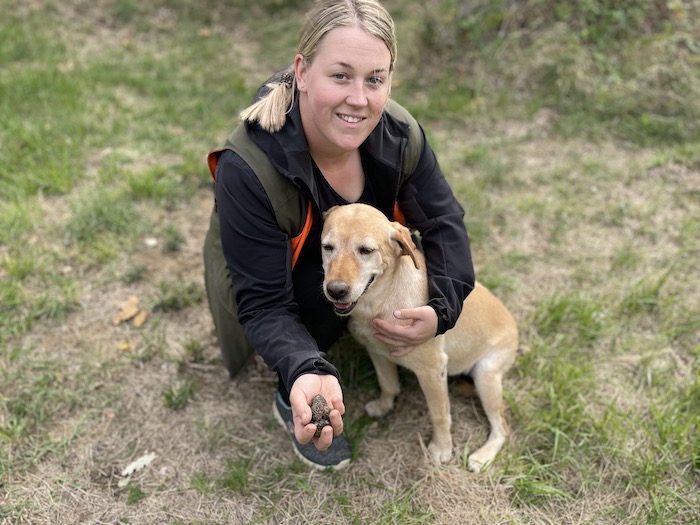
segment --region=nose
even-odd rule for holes
[[[345,101],[350,105],[356,107],[363,107],[367,105],[367,97],[365,91],[366,87],[364,81],[359,79],[352,83],[350,87],[350,91]]]
[[[347,297],[349,292],[349,288],[348,284],[343,281],[337,280],[328,282],[326,286],[326,290],[330,298],[335,301],[340,302]]]

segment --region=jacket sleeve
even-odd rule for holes
[[[260,182],[247,164],[235,153],[226,150],[222,155],[217,166],[216,198],[221,228],[221,238],[224,255],[230,270],[238,308],[238,317],[251,343],[270,369],[278,373],[288,392],[297,376],[306,373],[332,374],[339,378],[337,370],[327,361],[301,320],[298,307],[293,294],[290,238],[279,227],[267,195]]]
[[[400,189],[398,196],[398,203],[408,223],[421,234],[421,243],[426,257],[429,280],[430,305],[435,309],[438,316],[438,334],[442,334],[454,326],[462,310],[464,300],[474,287],[475,277],[468,234],[464,222],[464,210],[457,200],[443,174],[433,151],[423,134],[423,148],[416,169]]]

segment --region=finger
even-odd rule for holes
[[[290,404],[296,425],[297,420],[301,426],[306,425],[311,421],[311,410],[309,404],[303,391],[293,389],[290,393]]]
[[[297,427],[295,424],[295,436],[298,442],[302,444],[306,444],[310,442],[314,437],[316,430],[316,425],[312,424],[309,424],[302,427]]]
[[[331,446],[333,438],[333,430],[329,427],[324,427],[322,430],[320,437],[319,437],[314,440],[314,444],[318,450],[323,451],[327,449]]]
[[[420,308],[408,308],[406,309],[399,309],[394,311],[393,314],[395,318],[399,319],[417,321],[423,320],[425,316],[423,310]]]
[[[377,330],[390,333],[400,329],[406,329],[408,325],[404,325],[392,323],[382,319],[377,318],[371,321],[371,326]]]
[[[337,410],[342,418],[343,414],[344,415],[346,410],[342,398],[335,398],[330,403],[331,410]]]
[[[344,423],[341,414],[338,410],[332,410],[329,416],[333,435],[336,436],[341,435],[344,429]]]
[[[372,327],[380,333],[390,336],[393,335],[398,335],[403,333],[412,328],[412,325],[401,325],[389,323],[383,320],[376,319],[372,323]]]
[[[411,311],[408,309],[404,310],[395,310],[393,313],[394,317],[398,319],[403,319],[410,318],[410,315],[407,313]]]

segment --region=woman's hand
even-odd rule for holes
[[[295,437],[300,443],[305,444],[313,440],[317,450],[325,450],[330,447],[334,436],[340,435],[343,431],[343,422],[342,417],[345,412],[342,389],[336,377],[331,375],[303,374],[296,379],[290,391],[290,403],[293,417]],[[330,416],[330,426],[323,428],[321,434],[318,438],[313,438],[316,431],[316,425],[311,422],[312,414],[310,406],[313,399],[318,394],[323,395],[331,409]]]
[[[427,305],[422,307],[397,310],[393,313],[395,317],[402,320],[411,320],[410,324],[393,324],[378,318],[372,319],[371,326],[377,331],[375,337],[383,342],[397,348],[390,356],[397,357],[405,355],[412,351],[415,347],[431,339],[436,336],[438,321],[436,312],[432,307]]]

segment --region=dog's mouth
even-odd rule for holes
[[[332,303],[334,308],[335,313],[340,316],[346,316],[350,315],[350,314],[357,304],[357,301],[350,303],[336,301]],[[360,296],[364,295],[374,281],[376,276],[372,275],[369,280]]]
[[[334,302],[333,305],[335,313],[340,316],[347,316],[351,313],[355,306],[356,306],[357,302],[349,303]]]

